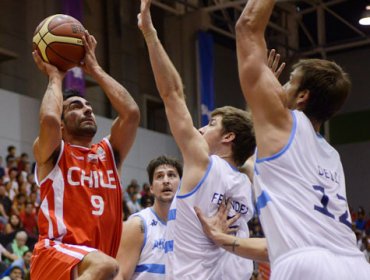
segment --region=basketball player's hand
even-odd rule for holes
[[[85,34],[82,38],[85,49],[85,56],[84,60],[81,64],[81,66],[85,73],[86,73],[93,76],[93,73],[99,69],[100,67],[97,61],[95,52],[96,48],[97,42],[94,36],[89,34],[90,33],[86,30],[85,29]]]
[[[61,80],[63,80],[65,73],[66,72],[61,71],[56,67],[53,65],[43,61],[39,54],[35,49],[32,53],[34,61],[39,70],[46,75],[50,77],[56,77]]]
[[[143,34],[145,39],[146,39],[151,35],[156,33],[156,31],[153,25],[151,16],[150,12],[151,0],[141,0],[140,12],[137,17],[138,17],[138,26],[140,30],[141,30]]]
[[[276,77],[278,79],[286,65],[286,63],[284,62],[279,65],[280,59],[280,54],[277,53],[275,49],[271,49],[270,53],[269,51],[268,59],[267,63],[269,68],[270,68]]]
[[[231,201],[227,200],[227,202],[224,200],[219,207],[218,211],[214,216],[210,217],[206,217],[198,207],[193,207],[202,225],[204,233],[213,241],[218,245],[223,245],[221,244],[217,244],[217,235],[223,233],[229,234],[237,232],[239,228],[237,227],[230,227],[234,222],[239,219],[240,215],[239,213],[232,217],[228,219],[228,214],[231,207]]]

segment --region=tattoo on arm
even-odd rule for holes
[[[141,218],[140,221],[140,227],[141,233],[145,234],[143,233],[145,233],[145,229],[144,222]]]
[[[235,248],[241,246],[237,243],[237,239],[235,239],[232,244],[223,244],[222,247],[233,247],[231,248],[232,252],[235,252]]]

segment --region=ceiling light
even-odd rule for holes
[[[363,12],[359,21],[359,24],[364,25],[370,25],[370,5],[368,5],[367,7],[366,5],[366,10],[364,11]]]

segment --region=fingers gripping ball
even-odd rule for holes
[[[40,55],[44,61],[54,65],[60,70],[65,71],[80,64],[85,55],[85,50],[83,44],[82,38],[85,33],[85,29],[79,21],[70,16],[62,14],[56,14],[44,19],[37,27],[34,33],[33,40],[33,49],[37,49]]]

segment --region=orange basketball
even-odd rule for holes
[[[78,66],[85,56],[85,51],[82,40],[82,37],[85,33],[85,29],[79,21],[69,15],[57,14],[44,19],[37,27],[34,33],[33,40],[33,49],[37,49],[40,55],[44,61],[54,65],[60,70],[65,71],[73,67]]]

